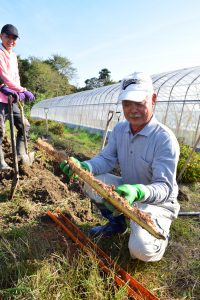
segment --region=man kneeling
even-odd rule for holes
[[[114,128],[109,137],[107,145],[98,155],[91,159],[83,162],[73,159],[77,164],[84,169],[90,171],[96,178],[109,185],[115,185],[117,193],[125,197],[129,204],[145,212],[149,213],[162,234],[166,237],[166,240],[157,239],[133,221],[130,221],[131,232],[128,245],[131,257],[146,261],[157,261],[162,258],[168,243],[169,231],[172,220],[177,217],[180,207],[177,201],[178,189],[176,181],[176,170],[180,152],[178,143],[175,136],[169,128],[159,122],[153,114],[153,107],[156,101],[156,96],[150,76],[142,72],[135,72],[122,80],[118,99],[118,103],[122,103],[123,112],[126,120],[118,123]],[[118,233],[122,233],[126,231],[127,225],[124,215],[113,213],[113,207],[98,195],[86,184],[84,188],[87,195],[94,201],[101,212],[102,216],[108,219],[107,225],[93,227],[89,233],[93,236],[97,236],[101,235],[107,237]],[[121,177],[115,176],[109,173],[114,169],[117,162],[121,172]],[[70,175],[70,169],[66,162],[61,162],[61,168],[65,174]]]

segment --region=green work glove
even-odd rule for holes
[[[128,184],[124,184],[119,186],[114,190],[120,195],[120,196],[125,198],[128,201],[129,205],[132,205],[134,201],[138,201],[144,198],[145,196],[145,190],[144,186],[139,184],[133,185]],[[105,200],[103,200],[103,203],[108,210],[112,212],[116,212],[116,208],[110,204],[110,203]]]
[[[63,172],[68,177],[71,179],[72,178],[74,180],[78,180],[78,175],[75,175],[74,173],[67,162],[68,161],[62,161],[60,164],[60,168]],[[79,167],[85,170],[90,172],[90,169],[87,163],[83,162],[81,162],[77,159],[73,157],[70,157],[71,160]]]
[[[140,184],[131,185],[129,184],[125,184],[118,186],[115,190],[119,195],[123,197],[128,201],[129,205],[132,205],[134,201],[139,201],[145,197],[146,196],[145,193],[146,191],[144,186]]]

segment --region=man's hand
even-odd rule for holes
[[[20,101],[23,101],[28,100],[30,102],[34,101],[35,99],[34,95],[30,92],[28,91],[23,91],[25,92],[20,92],[18,93]]]
[[[143,185],[138,184],[134,185],[127,184],[123,184],[123,185],[118,186],[115,190],[120,196],[125,198],[128,201],[129,205],[132,205],[134,201],[138,201],[144,198],[144,197],[147,198],[148,196],[148,192]],[[116,212],[116,208],[107,201],[105,200],[104,199],[103,203],[107,209],[108,209],[112,212]]]
[[[78,175],[75,175],[73,171],[71,169],[68,163],[66,162],[68,161],[63,161],[62,163],[61,161],[60,167],[64,174],[68,176],[67,177],[71,179],[72,178],[73,180],[77,180],[78,179]],[[90,169],[87,163],[83,162],[81,162],[77,159],[73,157],[70,157],[70,158],[76,165],[84,170],[89,171],[90,173]]]
[[[26,99],[30,102],[34,101],[35,99],[34,95],[29,91],[25,91],[23,92],[24,94]]]
[[[145,195],[146,190],[144,186],[145,185],[138,184],[132,185],[128,184],[125,184],[118,186],[115,190],[119,195],[123,197],[128,201],[129,205],[132,205],[134,201],[139,201],[145,197],[146,199],[146,193]]]
[[[0,88],[0,91],[4,94],[8,96],[10,96],[10,95],[14,97],[15,98],[19,97],[18,96],[16,91],[15,93],[15,91],[11,89],[6,86],[4,86]]]
[[[25,101],[25,96],[24,92],[18,92],[20,102],[21,101]]]
[[[30,102],[34,101],[35,99],[34,95],[30,92],[28,91],[23,91],[25,92],[20,92],[18,93],[20,101],[25,101],[26,99]]]

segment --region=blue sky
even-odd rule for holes
[[[47,60],[53,54],[58,54],[67,57],[77,70],[77,75],[73,83],[84,87],[84,81],[89,78],[98,76],[99,71],[103,68],[108,68],[111,72],[112,79],[116,81],[135,71],[145,71],[151,74],[187,67],[200,66],[200,0],[194,0],[122,0],[59,0],[55,1],[43,0],[0,0],[0,8],[1,14],[0,27],[8,23],[15,25],[19,29],[20,39],[15,50],[23,59],[32,56]]]

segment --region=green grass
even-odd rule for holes
[[[73,129],[63,125],[63,131],[59,134],[54,134],[53,131],[56,122],[50,121],[49,122],[48,139],[56,146],[65,149],[70,153],[80,153],[80,152],[85,154],[85,156],[90,157],[96,154],[101,148],[102,136],[99,134],[89,133],[83,129],[75,128]],[[46,126],[45,121],[40,120],[40,126],[35,125],[35,120],[31,126],[31,131],[30,135],[32,140],[36,141],[38,137],[46,136]]]
[[[47,300],[56,299],[76,300],[81,299],[110,299],[110,295],[115,291],[115,300],[121,300],[126,293],[123,288],[116,290],[113,286],[113,281],[112,276],[102,276],[97,264],[90,258],[86,256],[79,250],[76,251],[76,255],[69,258],[68,254],[64,255],[58,241],[54,246],[53,251],[49,251],[50,243],[47,239],[40,240],[37,234],[38,229],[42,230],[36,226],[30,227],[28,226],[21,231],[20,236],[9,232],[7,235],[2,235],[0,243],[0,257],[1,261],[0,282],[1,282],[0,295],[5,299],[18,299],[22,300],[33,299]]]

